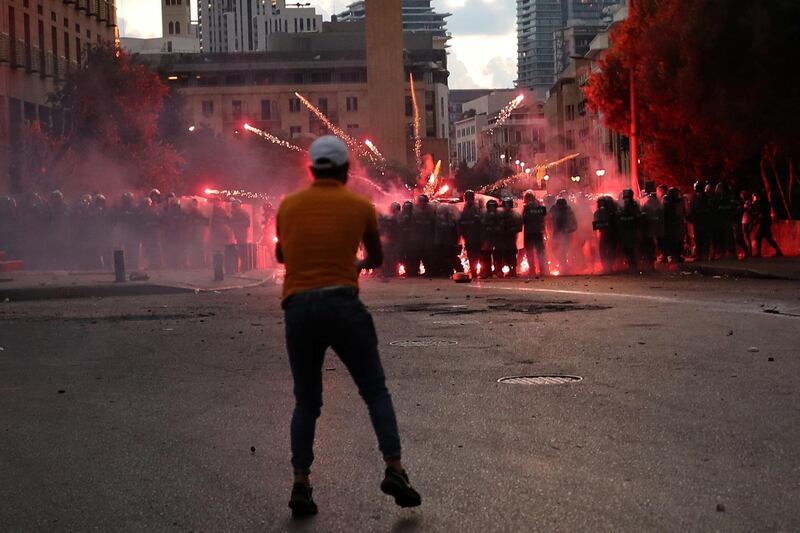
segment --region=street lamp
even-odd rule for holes
[[[194,132],[196,128],[194,125],[190,125],[192,126],[189,126],[188,131],[190,132]]]
[[[544,175],[543,178],[544,181],[549,181],[550,177],[549,175]]]
[[[531,174],[532,170],[531,168],[527,168],[526,170],[525,168],[525,173],[527,174]]]
[[[604,176],[606,172],[605,169],[597,169],[596,172],[597,177],[602,177]]]

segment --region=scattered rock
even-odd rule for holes
[[[250,451],[252,452],[250,453],[255,453],[256,449],[255,446],[251,446]]]
[[[719,503],[718,503],[716,507],[717,512],[725,512],[725,507],[723,504]]]
[[[66,391],[64,389],[60,389],[56,392],[58,392],[58,394],[64,394]]]
[[[773,362],[774,361],[774,357],[769,357],[768,360],[769,362]]]
[[[752,346],[748,348],[748,352],[755,353],[759,352],[760,351],[758,347]]]
[[[727,336],[732,336],[734,334],[733,330],[729,330],[727,334]]]

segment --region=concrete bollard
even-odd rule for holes
[[[123,250],[114,250],[113,254],[114,262],[115,282],[126,282],[125,267],[124,258],[124,254]]]
[[[223,281],[224,277],[223,272],[223,268],[224,260],[222,252],[215,252],[213,255],[214,281]]]

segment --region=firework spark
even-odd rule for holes
[[[524,94],[520,94],[512,100],[505,106],[501,110],[498,115],[496,122],[486,131],[490,132],[494,129],[503,125],[506,121],[511,115],[515,109],[517,109],[524,99]]]
[[[301,152],[306,152],[303,149],[262,130],[256,128],[249,124],[244,124],[244,129],[253,133],[266,140],[275,144],[291,150]]]
[[[421,125],[420,114],[415,91],[413,73],[409,73],[411,95],[413,110],[413,123],[414,145],[414,152],[417,168],[422,168],[422,154]]]
[[[518,174],[497,181],[481,188],[477,192],[483,194],[489,191],[496,190],[509,187],[521,179],[530,177],[530,175],[526,173],[518,173]],[[574,153],[555,161],[533,166],[534,171],[541,169],[546,170],[564,163],[579,156],[581,153]]]
[[[382,162],[385,161],[385,158],[375,145],[370,139],[365,139],[364,143],[374,155],[382,161]]]

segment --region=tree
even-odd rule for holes
[[[51,98],[55,116],[63,117],[61,128],[42,132],[33,131],[28,137],[33,146],[29,151],[34,154],[28,162],[28,169],[39,169],[34,180],[44,187],[69,189],[77,191],[109,191],[122,188],[146,189],[151,187],[170,188],[177,180],[182,159],[173,146],[159,137],[159,119],[167,89],[157,75],[142,65],[132,62],[126,53],[110,44],[101,44],[89,50],[85,61],[80,68],[68,74],[63,85]],[[51,157],[42,158],[46,151]],[[35,148],[37,143],[46,148]]]
[[[586,94],[591,106],[600,111],[611,128],[624,133],[629,131],[629,73],[632,68],[636,85],[637,110],[644,171],[654,179],[686,185],[697,179],[734,179],[750,187],[761,185],[773,193],[774,206],[786,214],[792,203],[792,196],[784,194],[796,179],[793,169],[800,147],[800,131],[794,124],[800,110],[800,74],[794,66],[800,53],[800,3],[793,0],[638,0],[632,16],[612,31],[610,48],[600,65],[601,71],[591,77]],[[800,199],[795,197],[795,206],[800,209]]]

